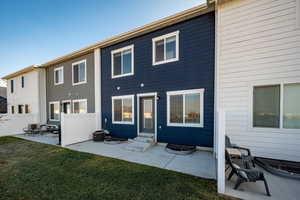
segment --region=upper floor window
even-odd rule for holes
[[[134,45],[131,45],[126,47],[112,51],[111,54],[112,62],[111,60],[112,66],[111,65],[112,72],[112,78],[116,78],[126,76],[133,75],[134,73]]]
[[[300,129],[300,108],[299,104],[300,98],[300,83],[291,83],[285,84],[281,84],[267,85],[253,87],[253,113],[252,123],[253,127],[258,128],[272,128],[295,129]]]
[[[203,121],[204,117],[203,115],[204,95],[204,89],[194,89],[196,90],[191,90],[177,91],[167,92],[167,120],[168,126],[173,126],[194,127],[203,127]]]
[[[62,67],[58,67],[60,68],[55,68],[54,71],[54,85],[56,85],[63,84],[64,82],[64,72],[63,74],[64,70],[63,72],[64,68]]]
[[[14,114],[15,112],[14,106],[11,106],[11,114]]]
[[[113,123],[124,124],[134,124],[134,100],[134,95],[128,95],[126,96],[118,96],[112,97],[112,121]]]
[[[86,60],[81,60],[83,61],[77,61],[79,62],[72,63],[72,81],[73,85],[77,85],[86,83],[87,82],[86,71]]]
[[[85,99],[81,99],[79,100],[73,100],[73,113],[79,113],[77,114],[83,113],[87,113],[87,100]]]
[[[23,75],[21,78],[21,87],[24,88],[25,86],[25,77]]]
[[[15,92],[14,91],[14,80],[12,80],[10,81],[10,85],[11,93]]]
[[[153,65],[157,65],[170,62],[178,61],[179,59],[179,31],[177,31],[158,37],[152,39],[152,43],[153,55],[152,54],[153,61]]]

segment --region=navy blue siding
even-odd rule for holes
[[[161,126],[157,133],[159,142],[168,142],[180,144],[190,144],[209,147],[213,147],[214,119],[214,56],[215,52],[214,47],[215,43],[214,38],[214,13],[209,13],[192,19],[124,42],[105,48],[101,50],[102,80],[102,97],[103,127],[110,130],[115,136],[127,138],[134,138],[137,134],[137,99],[136,94],[152,92],[157,92],[160,98],[157,102],[157,127]],[[205,88],[204,99],[204,128],[176,127],[167,127],[167,104],[166,91],[193,89]],[[152,38],[173,32],[179,30],[179,61],[155,66],[152,66]],[[111,51],[134,43],[134,75],[115,79],[111,79]],[[134,125],[128,125],[112,124],[112,113],[111,96],[130,95],[135,94],[135,116]],[[144,88],[140,87],[140,83],[144,83]],[[121,90],[116,90],[118,86]]]

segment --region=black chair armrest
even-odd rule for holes
[[[248,155],[248,156],[252,156],[251,155],[250,149],[242,147],[236,146],[232,146],[232,148],[239,149],[239,150],[246,151]]]

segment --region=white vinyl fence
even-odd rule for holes
[[[219,111],[217,116],[218,118],[217,135],[216,133],[217,141],[217,183],[218,193],[224,194],[225,192],[225,129],[226,125],[225,123],[226,117],[226,113],[223,111]]]
[[[38,123],[38,116],[34,114],[18,114],[10,115],[4,114],[6,115],[0,115],[0,136],[7,136],[11,135],[22,134],[23,132],[23,128],[27,127],[28,125],[29,124],[34,123]]]
[[[86,141],[92,139],[92,133],[96,131],[96,114],[94,113],[78,114],[63,114],[62,112],[61,117],[61,145],[64,146],[81,142]]]

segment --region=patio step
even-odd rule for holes
[[[139,135],[139,136],[130,141],[130,142],[126,147],[127,150],[140,152],[144,152],[146,151],[154,145],[155,145],[154,136],[155,135],[150,135],[146,137],[144,136]]]
[[[154,136],[150,137],[145,137],[139,136],[135,138],[132,140],[139,142],[150,143],[154,142]]]

